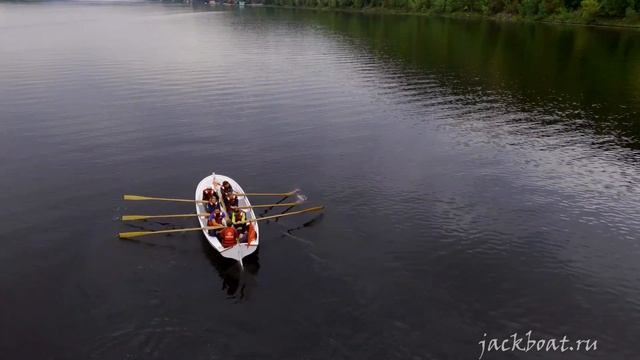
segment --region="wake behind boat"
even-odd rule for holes
[[[259,243],[259,226],[253,209],[249,208],[251,205],[247,196],[242,195],[238,197],[238,207],[247,207],[247,210],[242,210],[245,214],[247,223],[252,226],[255,233],[255,238],[247,236],[246,241],[238,243],[230,247],[225,248],[218,237],[209,233],[208,226],[208,219],[200,216],[198,218],[204,235],[213,248],[219,252],[224,257],[237,260],[242,264],[242,259],[257,250]],[[203,196],[205,189],[212,189],[217,195],[219,199],[223,198],[221,187],[222,183],[226,181],[230,184],[236,194],[244,194],[244,191],[236,181],[229,177],[215,173],[202,179],[196,188],[195,194],[196,206],[196,214],[207,213]],[[229,216],[231,209],[227,209],[224,201],[220,201],[220,205],[226,216]]]

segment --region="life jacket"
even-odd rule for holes
[[[234,211],[232,214],[231,221],[232,219],[232,223],[242,222],[246,220],[246,214],[242,211],[241,210],[239,215],[237,215],[238,213]]]
[[[207,212],[212,213],[217,209],[223,210],[221,208],[220,202],[219,201],[214,205],[210,204],[212,203],[207,203],[205,204],[205,208]]]
[[[213,213],[209,216],[207,224],[210,226],[222,225],[222,221],[225,217],[225,214],[221,212],[219,214]]]
[[[234,228],[230,227],[228,227],[220,231],[222,232],[220,232],[219,236],[221,237],[223,247],[227,248],[233,246],[237,244],[237,232]]]
[[[247,245],[248,245],[254,240],[257,238],[257,234],[256,232],[253,224],[251,224],[248,226],[247,237]]]
[[[230,184],[229,187],[227,187],[221,186],[221,191],[222,195],[226,197],[226,195],[231,194],[233,191],[233,189]]]
[[[229,196],[229,198],[227,198],[227,204],[226,202],[227,207],[234,207],[238,206],[238,200],[237,196],[235,199],[232,200]]]
[[[209,201],[210,198],[214,196],[215,193],[213,189],[211,188],[207,188],[203,190],[202,200],[205,201]]]

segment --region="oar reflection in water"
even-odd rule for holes
[[[285,196],[275,203],[276,204],[280,204],[293,195],[296,195],[297,200],[295,201],[302,203],[306,201],[307,197],[301,193],[301,189],[297,188],[293,190],[289,193],[283,195]],[[266,209],[262,212],[261,216],[263,216],[266,214],[276,206],[273,206]]]
[[[296,195],[296,202],[299,203],[303,203],[307,200],[307,196],[299,192],[299,189]],[[294,205],[291,205],[280,213],[277,215],[282,215],[287,213],[295,207]],[[276,218],[275,222],[277,222],[279,218]],[[267,220],[266,222],[267,224],[271,221]],[[274,207],[272,207],[266,210],[270,210]],[[266,211],[262,214],[263,216],[266,212]],[[280,200],[283,201],[284,199]]]

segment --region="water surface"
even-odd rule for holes
[[[540,338],[598,339],[598,351],[587,353],[489,353],[485,359],[631,359],[640,352],[636,337],[640,330],[639,187],[640,36],[632,31],[450,20],[421,17],[347,14],[252,8],[239,9],[140,3],[0,4],[0,202],[0,234],[5,248],[0,253],[0,351],[9,358],[48,358],[455,359],[479,357],[481,336],[502,337],[531,330]],[[194,226],[191,220],[121,224],[120,214],[191,212],[191,205],[124,203],[122,193],[190,198],[197,183],[213,171],[234,177],[248,191],[285,191],[300,187],[312,202],[327,205],[327,213],[309,224],[310,217],[262,224],[260,256],[244,272],[217,257],[200,233],[118,240],[118,231]]]

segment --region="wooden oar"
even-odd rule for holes
[[[243,209],[256,208],[275,207],[294,206],[296,206],[304,203],[303,201],[300,201],[296,202],[287,203],[275,204],[265,204],[246,206],[241,206],[238,208]]]
[[[207,201],[200,200],[182,199],[173,198],[153,197],[144,196],[136,195],[123,195],[123,200],[134,201],[141,201],[145,200],[162,201],[180,202],[199,203],[206,203]],[[294,190],[287,193],[236,193],[237,196],[290,196],[298,192],[298,190]]]
[[[151,197],[135,195],[123,195],[123,199],[125,200],[136,201],[148,200],[161,201],[182,202],[197,203],[207,203],[207,201],[199,200],[183,199],[169,198],[155,197]]]
[[[170,218],[193,217],[197,216],[200,217],[208,217],[211,215],[207,213],[200,213],[198,214],[177,214],[155,215],[123,215],[121,218],[122,221],[128,221],[143,220],[161,218]]]
[[[132,238],[140,236],[156,234],[170,233],[179,232],[184,232],[200,230],[206,230],[221,229],[225,226],[216,226],[210,227],[196,227],[192,228],[172,229],[168,230],[150,231],[124,232],[117,235],[121,238]]]
[[[266,220],[276,218],[293,215],[300,214],[308,212],[316,211],[320,211],[324,210],[324,206],[316,206],[318,207],[314,207],[305,209],[284,214],[273,215],[259,218],[247,220],[241,222],[237,222],[234,224],[241,224],[256,221]]]
[[[202,230],[206,230],[219,229],[224,227],[222,226],[215,226],[211,227],[207,226],[206,227],[184,228],[180,229],[176,229],[153,231],[146,231],[124,232],[117,234],[121,238],[131,238],[135,237],[155,234],[159,234],[179,232],[184,232]],[[324,206],[319,206],[280,215],[275,215],[259,218],[244,221],[235,223],[236,224],[241,224],[256,221],[266,220],[276,218],[300,214],[308,212],[318,211],[322,211],[324,208]]]
[[[283,203],[287,198],[288,200],[289,196],[284,196],[273,205],[277,205]],[[263,211],[261,215],[265,215],[274,207],[269,207]]]
[[[207,213],[201,213],[197,214],[178,214],[156,215],[123,215],[121,218],[122,221],[126,221],[143,220],[157,218],[169,218],[192,217],[196,217],[194,216],[203,217],[207,217],[211,215]],[[241,209],[257,208],[272,207],[279,207],[290,206],[290,208],[301,204],[304,202],[293,202],[295,203],[272,204],[256,205],[248,206],[244,206],[238,207]]]
[[[238,196],[290,196],[298,192],[298,190],[294,190],[286,193],[234,193]]]
[[[289,212],[290,210],[294,208],[294,206],[291,206],[289,207],[280,213],[281,214],[285,214]],[[278,222],[279,219],[275,219],[275,222]]]

